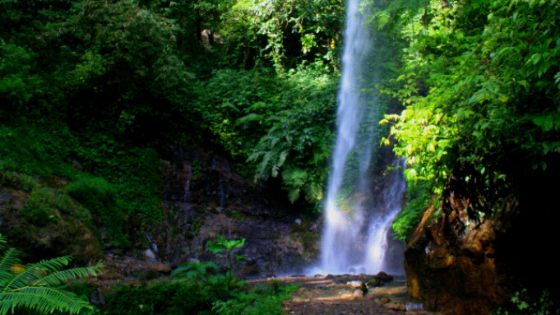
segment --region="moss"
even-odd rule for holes
[[[61,215],[69,215],[78,219],[95,231],[93,220],[98,227],[104,226],[107,230],[108,239],[113,245],[126,246],[128,242],[126,235],[126,216],[137,214],[145,225],[162,221],[161,195],[162,181],[159,156],[154,150],[126,145],[111,136],[99,134],[87,135],[76,135],[67,129],[54,126],[45,127],[31,124],[27,123],[0,126],[0,186],[32,193],[21,215],[30,223],[41,227],[61,219],[56,217]]]
[[[38,181],[34,181],[32,190],[28,193],[20,189],[12,188],[3,191],[10,196],[8,203],[4,207],[2,217],[4,223],[2,231],[20,248],[27,254],[27,258],[33,260],[64,255],[73,255],[80,263],[86,263],[93,259],[98,259],[102,256],[99,240],[96,236],[98,234],[89,211],[73,200],[60,189],[49,187]],[[17,178],[19,174],[13,174],[12,178]]]
[[[159,222],[163,219],[163,213],[161,205],[161,195],[163,186],[160,165],[160,160],[158,155],[153,149],[131,147],[118,142],[113,138],[102,135],[96,135],[88,139],[83,139],[84,143],[76,150],[77,157],[85,169],[95,176],[102,178],[113,185],[117,194],[117,201],[120,207],[128,214],[137,214],[148,224]]]
[[[431,204],[433,197],[428,183],[419,182],[414,185],[409,185],[407,192],[408,201],[403,209],[394,221],[392,227],[397,238],[401,240],[405,240],[420,221],[425,210]]]
[[[31,192],[24,207],[21,211],[22,214],[26,220],[35,225],[41,227],[46,225],[50,222],[57,222],[59,219],[56,207],[57,205],[55,194],[44,187],[36,187]]]
[[[12,171],[7,171],[2,169],[2,164],[0,164],[0,185],[6,187],[23,190],[29,192],[38,184],[37,180],[31,176]]]
[[[65,192],[73,198],[80,202],[84,206],[91,211],[91,213],[100,219],[99,224],[107,228],[108,236],[114,245],[119,246],[127,246],[129,242],[125,232],[125,215],[118,202],[117,190],[114,185],[99,177],[84,176],[65,187]]]

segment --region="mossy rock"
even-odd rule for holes
[[[88,211],[66,196],[60,190],[54,190],[44,186],[36,185],[31,192],[7,188],[0,188],[0,193],[3,197],[0,212],[0,233],[4,234],[13,245],[23,251],[25,260],[34,260],[65,255],[72,255],[78,263],[87,263],[92,261],[99,260],[103,257],[102,248],[97,236],[96,228],[91,224],[91,216]]]

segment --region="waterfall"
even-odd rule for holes
[[[378,78],[370,65],[375,56],[375,36],[369,31],[372,27],[366,25],[367,10],[360,7],[360,0],[348,0],[346,10],[346,26],[344,36],[344,42],[342,75],[338,94],[337,133],[325,205],[325,225],[323,231],[321,247],[321,263],[313,272],[337,274],[346,273],[376,273],[387,267],[386,254],[389,245],[390,227],[401,206],[401,199],[405,186],[399,162],[395,164],[394,170],[380,181],[376,181],[377,187],[382,187],[383,193],[375,199],[372,176],[374,149],[379,141],[377,123],[381,117],[381,111],[377,103],[378,97],[371,87]]]

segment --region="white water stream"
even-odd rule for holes
[[[374,136],[379,118],[379,110],[376,102],[378,97],[370,91],[377,74],[372,74],[367,65],[375,51],[375,42],[373,34],[369,30],[373,27],[365,25],[367,12],[361,9],[359,0],[347,0],[346,26],[344,36],[343,69],[338,96],[337,133],[325,207],[325,225],[323,231],[321,247],[321,262],[309,272],[327,274],[360,273],[372,274],[384,270],[391,269],[394,263],[390,261],[396,255],[387,255],[391,224],[401,208],[401,200],[405,187],[399,163],[394,163],[394,171],[374,182],[383,190],[377,198],[373,198],[372,158],[374,154],[371,147],[377,147]]]

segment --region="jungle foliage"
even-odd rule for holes
[[[166,0],[0,0],[0,191],[19,191],[24,204],[6,212],[15,224],[2,228],[15,244],[26,246],[26,254],[34,258],[56,255],[78,254],[80,261],[101,257],[104,250],[129,250],[137,247],[143,228],[163,219],[161,200],[163,193],[161,159],[170,159],[170,148],[196,148],[232,159],[239,171],[259,184],[273,181],[284,190],[284,196],[305,211],[316,209],[322,197],[333,136],[343,9],[342,1],[324,0],[201,0],[172,1]],[[213,265],[182,264],[171,280],[118,288],[107,294],[106,307],[91,308],[84,298],[92,295],[90,289],[80,292],[78,304],[28,304],[34,302],[23,299],[20,304],[39,311],[71,313],[81,309],[93,314],[226,314],[282,314],[281,304],[295,290],[278,285],[252,287]],[[39,250],[29,245],[48,229],[49,243]],[[235,258],[232,248],[225,248],[228,260]],[[49,292],[41,292],[41,298],[47,299]]]
[[[22,239],[50,223],[59,227],[85,225],[106,248],[131,246],[126,222],[139,222],[135,229],[162,220],[160,160],[167,158],[169,147],[195,147],[233,159],[240,172],[260,183],[279,182],[287,199],[308,211],[321,203],[333,140],[344,2],[333,0],[0,0],[0,188],[20,190],[28,198],[16,215],[32,228],[10,226],[10,239]],[[369,26],[377,31],[375,60],[366,66],[379,73],[371,86],[382,91],[379,108],[397,113],[388,115],[381,121],[391,132],[380,142],[393,146],[395,153],[406,160],[407,205],[393,225],[396,235],[405,240],[427,208],[434,207],[441,214],[451,192],[470,198],[465,225],[508,212],[522,196],[560,180],[560,2],[551,0],[366,0],[361,4],[372,13]],[[289,290],[276,287],[251,289],[229,275],[210,274],[214,267],[188,266],[183,274],[204,274],[187,284],[184,279],[123,289],[108,299],[115,311],[148,314],[156,309],[179,314],[186,308],[209,313],[263,313],[255,301],[265,300],[268,313],[280,312],[279,304]],[[534,219],[549,209],[546,200],[535,205]],[[130,301],[149,301],[136,309],[129,309]],[[48,270],[55,272],[69,262],[64,259]],[[73,230],[73,237],[85,230],[80,227]],[[4,269],[2,279],[14,276]],[[54,306],[43,310],[69,310]]]
[[[43,226],[63,222],[59,213],[76,213],[106,247],[131,247],[126,222],[141,222],[137,229],[162,219],[161,201],[162,189],[160,159],[169,158],[169,147],[193,147],[233,158],[241,173],[259,183],[275,180],[285,192],[285,198],[305,209],[317,209],[326,179],[334,126],[341,22],[343,3],[331,0],[305,1],[238,0],[172,1],[161,0],[117,1],[82,0],[0,1],[0,172],[11,188],[28,190],[32,198],[22,214],[28,224]],[[24,227],[14,226],[9,236],[20,244]]]
[[[560,149],[560,26],[557,13],[560,5],[557,1],[480,1],[394,1],[376,12],[374,24],[381,30],[395,34],[403,44],[399,74],[388,83],[387,93],[401,100],[405,110],[399,115],[388,115],[383,122],[392,124],[391,136],[395,141],[395,152],[407,160],[406,176],[409,186],[409,199],[408,206],[393,226],[403,239],[418,219],[421,212],[431,205],[441,209],[443,196],[454,191],[472,199],[468,219],[475,220],[484,216],[498,216],[512,206],[507,197],[516,192],[524,178],[556,173]]]

